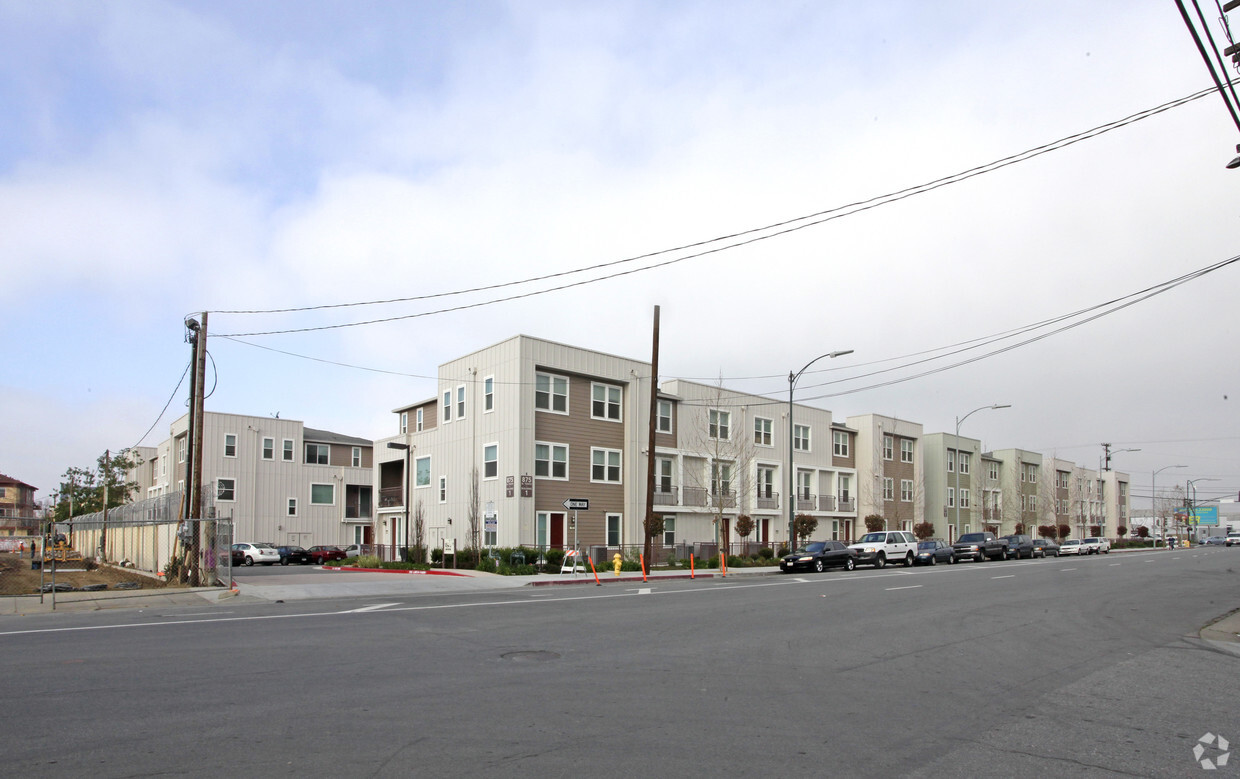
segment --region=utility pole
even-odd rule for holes
[[[1104,464],[1103,471],[1110,471],[1111,451],[1110,453],[1111,443],[1102,443],[1101,445],[1104,449]]]
[[[660,323],[660,307],[656,305],[654,309],[652,350],[652,373],[650,383],[650,401],[646,485],[645,493],[646,515],[643,523],[644,545],[644,557],[648,566],[652,561],[653,539],[653,531],[656,521],[653,503],[654,491],[656,434],[657,428]]]
[[[99,553],[105,563],[107,559],[107,529],[109,494],[110,454],[110,450],[105,449],[103,472],[103,498],[102,527],[100,536]]]
[[[208,315],[204,311],[200,323],[191,320],[187,324],[193,333],[194,355],[194,368],[191,390],[190,424],[188,438],[190,458],[187,489],[189,497],[187,503],[186,518],[191,541],[188,545],[187,554],[191,586],[200,586],[199,548],[200,544],[200,521],[202,517],[202,465],[205,377],[207,331]]]

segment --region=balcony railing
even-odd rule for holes
[[[705,488],[691,487],[683,487],[684,497],[684,501],[683,505],[694,507],[706,507],[708,504],[708,492]]]
[[[656,485],[654,489],[653,498],[655,505],[672,506],[678,505],[678,488],[671,486],[665,486]]]
[[[346,505],[345,510],[345,519],[369,519],[371,515],[369,507],[364,507],[356,505]],[[401,505],[399,502],[393,505]]]
[[[403,492],[403,487],[384,487],[379,489],[379,508],[399,507],[404,505]]]
[[[856,512],[856,498],[839,498],[837,511],[846,512]]]
[[[795,511],[812,511],[817,510],[817,496],[807,493],[801,493],[796,496],[795,507]]]
[[[819,496],[819,503],[818,510],[821,511],[832,512],[837,510],[836,507],[837,503],[836,496],[830,495]]]
[[[757,495],[755,505],[758,510],[770,510],[779,508],[779,492],[766,491]]]
[[[725,490],[723,491],[713,491],[711,496],[712,500],[713,507],[730,508],[736,507],[736,493],[732,490]]]

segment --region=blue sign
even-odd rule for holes
[[[1210,506],[1200,507],[1193,508],[1192,516],[1188,518],[1188,523],[1203,526],[1212,526],[1217,527],[1219,524],[1218,506]],[[1187,516],[1189,512],[1186,507],[1181,507],[1174,512],[1178,515]]]

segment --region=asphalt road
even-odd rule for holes
[[[1240,606],[1240,550],[1219,549],[719,580],[428,593],[424,595],[11,618],[0,621],[0,652],[6,719],[0,762],[30,776],[239,775],[389,776],[570,775],[1000,776],[1095,775],[1188,776],[1201,772],[1192,750],[1207,732],[1240,743],[1238,658],[1194,638],[1199,627]],[[1240,774],[1240,758],[1210,775]]]

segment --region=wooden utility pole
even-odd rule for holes
[[[652,368],[650,382],[650,403],[645,500],[646,510],[643,525],[644,537],[644,558],[649,566],[653,561],[652,555],[654,530],[656,523],[653,501],[654,495],[656,434],[657,428],[658,396],[660,317],[660,307],[656,305],[654,309],[652,355]]]
[[[99,555],[105,563],[107,559],[107,527],[109,496],[110,450],[105,450],[103,473],[103,496],[102,527],[100,536],[99,551]]]
[[[195,377],[193,399],[191,409],[191,424],[192,436],[189,442],[192,454],[189,488],[190,501],[188,511],[191,520],[189,526],[191,540],[187,555],[189,564],[190,586],[200,586],[200,528],[202,516],[202,466],[205,378],[208,315],[204,310],[200,324],[195,332],[194,369]]]

